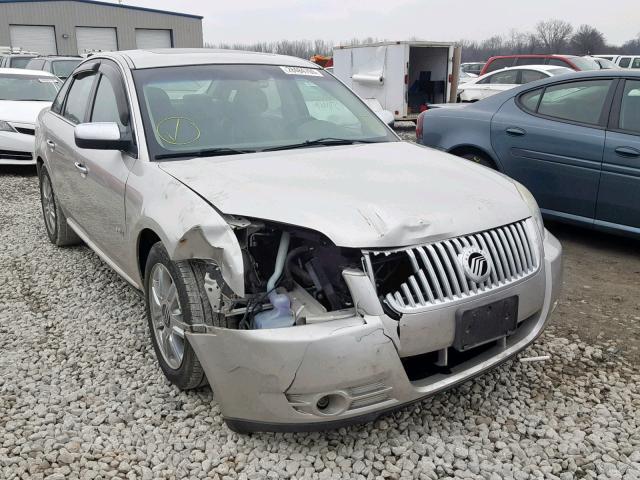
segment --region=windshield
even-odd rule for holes
[[[24,69],[29,62],[33,57],[12,57],[10,60],[10,67],[13,68],[19,68]]]
[[[53,101],[61,84],[59,80],[53,77],[42,77],[23,75],[4,75],[0,77],[0,100],[23,101]]]
[[[578,68],[582,71],[595,70],[599,70],[600,68],[599,64],[590,58],[580,57],[569,57],[569,60]]]
[[[319,69],[265,65],[201,65],[194,66],[148,69],[133,71],[151,154],[156,157],[183,153],[187,156],[197,151],[233,149],[238,153],[268,149],[307,146],[306,142],[314,142],[321,139],[342,140],[346,142],[379,142],[398,141],[392,132],[352,93],[332,76]]]
[[[70,76],[72,72],[81,61],[81,59],[76,60],[60,60],[52,62],[52,73],[57,76],[64,79]]]

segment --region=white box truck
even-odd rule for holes
[[[352,46],[334,46],[334,61],[333,74],[348,86],[365,101],[378,101],[382,107],[393,114],[396,121],[414,121],[427,104],[448,103],[452,97],[455,102],[460,58],[460,50],[454,43],[419,41],[394,41]]]

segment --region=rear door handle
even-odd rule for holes
[[[75,162],[74,164],[76,168],[82,175],[86,175],[88,173],[88,169],[83,165],[81,163]]]
[[[634,158],[640,157],[640,150],[634,148],[628,147],[619,147],[615,149],[616,154],[623,157]]]
[[[505,131],[508,135],[513,136],[522,136],[526,135],[526,131],[524,129],[516,127],[510,127],[505,130]]]
[[[46,143],[53,151],[56,147],[56,143],[51,140],[46,140]]]

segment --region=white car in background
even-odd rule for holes
[[[640,56],[624,55],[617,58],[616,63],[620,68],[629,69],[640,69]]]
[[[462,70],[461,70],[459,75],[459,79],[458,84],[466,83],[475,79],[478,78],[478,75],[473,73],[466,72]]]
[[[489,73],[482,76],[459,85],[458,90],[458,102],[474,102],[486,98],[503,91],[508,90],[517,86],[557,75],[572,73],[572,69],[551,65],[528,65],[508,68]]]
[[[52,74],[41,71],[33,71],[21,69],[0,69],[0,165],[21,165],[36,164],[33,154],[35,141],[35,124],[38,115],[44,108],[49,108],[61,85],[60,80]]]

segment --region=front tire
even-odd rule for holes
[[[44,223],[50,242],[58,246],[64,246],[75,245],[81,242],[80,238],[77,235],[68,225],[66,217],[60,206],[47,170],[43,165],[39,178],[41,200]]]
[[[184,325],[203,324],[213,324],[211,308],[205,295],[201,291],[196,275],[198,267],[194,262],[186,261],[173,262],[161,242],[157,242],[150,250],[145,269],[145,290],[146,310],[150,333],[157,359],[164,374],[170,382],[184,390],[196,388],[207,384],[207,379],[200,363],[184,332]]]

